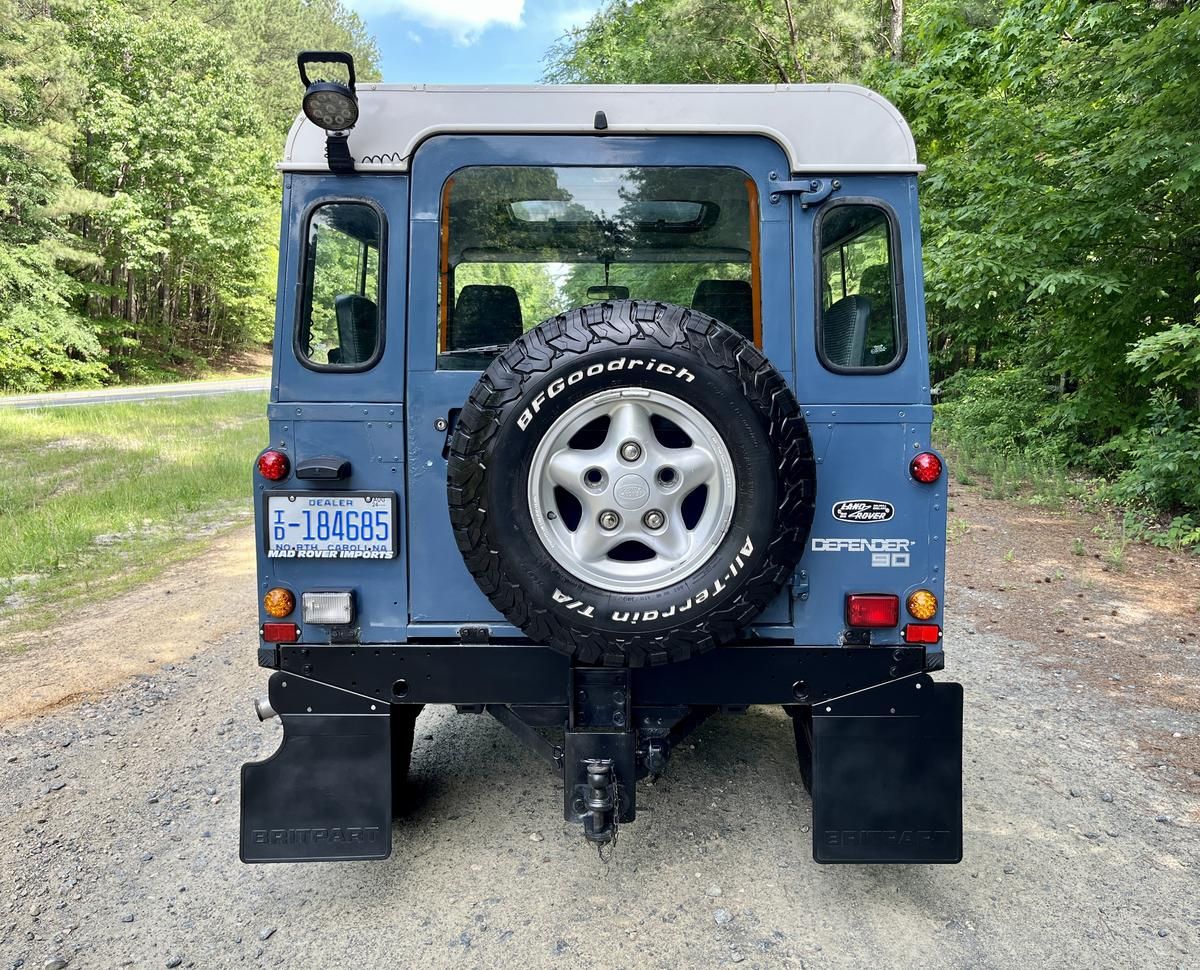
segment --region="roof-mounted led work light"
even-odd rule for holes
[[[299,54],[297,60],[301,80],[306,88],[302,103],[302,110],[310,122],[326,131],[326,154],[331,171],[338,173],[354,172],[354,161],[348,151],[348,133],[358,121],[359,111],[355,87],[356,78],[352,55],[346,52],[330,51],[306,51]],[[306,69],[309,64],[323,64],[338,63],[347,66],[349,77],[348,82],[322,79],[311,80]]]

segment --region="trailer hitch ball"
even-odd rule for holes
[[[611,775],[612,765],[607,762],[597,762],[588,766],[588,779],[589,791],[586,803],[588,808],[595,812],[609,811],[613,808],[614,802],[611,787],[612,780]]]
[[[610,760],[599,760],[587,764],[587,792],[584,801],[587,810],[583,818],[585,838],[589,841],[603,844],[613,841],[615,834],[614,830],[615,806],[613,766]]]
[[[268,697],[264,696],[257,698],[254,702],[255,712],[259,720],[264,722],[278,716],[277,712],[273,708]]]

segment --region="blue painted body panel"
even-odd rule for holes
[[[269,444],[297,459],[334,454],[351,461],[351,477],[336,488],[395,490],[403,535],[393,560],[270,560],[265,557],[261,512],[258,517],[260,591],[280,584],[294,590],[339,588],[354,590],[361,643],[395,643],[430,637],[455,637],[461,625],[489,625],[494,637],[520,636],[492,607],[469,576],[452,538],[445,493],[445,433],[434,424],[463,403],[479,374],[435,369],[440,201],[445,179],[462,166],[484,164],[715,165],[741,168],[759,189],[763,349],[793,387],[809,421],[818,463],[817,515],[797,579],[757,621],[751,634],[813,647],[838,644],[844,631],[844,596],[852,591],[898,593],[927,588],[944,598],[946,476],[930,487],[914,482],[907,469],[912,456],[928,448],[931,421],[916,182],[912,175],[864,176],[828,172],[842,184],[833,199],[859,198],[883,203],[896,217],[908,348],[900,365],[886,374],[836,375],[821,364],[815,352],[817,292],[814,232],[820,207],[804,208],[794,194],[770,201],[771,173],[787,179],[786,158],[777,144],[757,136],[515,136],[444,135],[427,140],[416,153],[409,176],[285,176]],[[318,372],[303,366],[292,350],[306,215],[319,201],[369,199],[385,213],[384,349],[378,365],[359,373]],[[890,521],[868,524],[838,522],[832,514],[833,503],[850,499],[881,500],[896,507]],[[302,642],[329,642],[329,628],[304,628]],[[874,633],[872,644],[899,643],[899,629]],[[273,485],[254,475],[257,499]],[[290,478],[283,484],[292,489],[314,486]]]

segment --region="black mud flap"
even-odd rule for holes
[[[269,690],[271,704],[282,720],[285,735],[278,751],[265,761],[246,763],[242,769],[240,856],[245,863],[383,859],[391,853],[391,783],[390,705],[280,671],[271,676]]]
[[[922,673],[812,706],[813,858],[820,863],[958,863],[962,857],[962,740],[963,690],[958,683],[937,683]]]

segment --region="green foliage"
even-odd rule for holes
[[[980,369],[958,371],[944,382],[941,389],[946,401],[936,407],[937,434],[954,448],[975,452],[988,452],[1011,458],[1018,455],[1044,460],[1053,460],[1065,447],[1047,421],[1048,405],[1053,395],[1043,380],[1027,369],[1018,366],[1006,370]]]
[[[1193,390],[1200,385],[1200,327],[1194,322],[1181,321],[1137,341],[1126,356],[1127,362],[1135,366],[1145,378],[1165,384]]]
[[[552,49],[547,57],[546,80],[563,83],[797,83],[850,80],[860,75],[871,56],[881,49],[880,0],[613,0],[586,25],[571,32]]]
[[[95,259],[73,224],[81,213],[99,210],[104,200],[78,186],[69,165],[78,134],[73,118],[87,93],[80,79],[82,56],[69,39],[69,24],[45,14],[43,6],[0,0],[0,384],[31,391],[57,383],[93,383],[108,376],[98,339],[74,306],[82,290],[69,270],[94,264]],[[66,16],[78,16],[81,6],[63,3]]]
[[[293,57],[300,37],[310,46],[353,50],[363,79],[377,77],[377,53],[360,20],[334,0],[313,4],[297,0],[148,0],[135,6],[113,0],[0,0],[0,389],[34,390],[54,386],[164,375],[269,337],[273,315],[279,187],[272,165],[300,98]]]
[[[922,183],[930,331],[937,379],[948,376],[940,416],[949,437],[1119,476],[1114,496],[1159,508],[1193,508],[1197,494],[1185,471],[1173,485],[1156,468],[1181,465],[1198,446],[1195,391],[1200,387],[1200,344],[1196,323],[1200,157],[1194,134],[1200,123],[1200,11],[1192,4],[1144,0],[1123,3],[1031,0],[976,5],[930,0],[914,7],[904,63],[876,62],[865,78],[890,96],[909,117],[929,171]],[[1165,419],[1160,391],[1177,398],[1178,410]]]
[[[1200,509],[1200,416],[1185,407],[1166,390],[1158,390],[1153,395],[1147,423],[1124,437],[1121,442],[1130,462],[1106,491],[1115,502],[1141,509]]]

